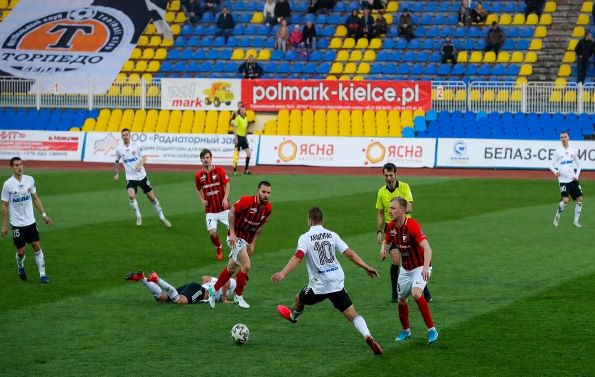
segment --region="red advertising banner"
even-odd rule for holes
[[[248,109],[256,111],[276,111],[281,109],[344,110],[431,110],[431,82],[427,81],[356,81],[334,80],[242,80],[242,100]]]

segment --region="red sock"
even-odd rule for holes
[[[407,303],[403,304],[399,303],[397,305],[398,309],[398,313],[399,317],[402,327],[404,330],[408,330],[410,328],[408,304]]]
[[[423,295],[421,297],[416,300],[419,309],[423,319],[428,329],[432,328],[434,326],[429,306],[426,300]]]
[[[214,290],[217,291],[230,279],[232,274],[228,271],[226,267],[225,267],[220,274],[214,286]]]
[[[244,272],[240,270],[237,275],[236,278],[237,286],[236,284],[235,294],[241,296],[245,287],[246,283],[246,276],[247,276]]]
[[[211,241],[217,248],[219,248],[221,247],[221,243],[219,238],[218,235],[212,236],[214,235],[210,235]]]

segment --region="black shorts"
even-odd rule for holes
[[[141,180],[128,180],[127,183],[127,189],[130,188],[134,189],[135,193],[137,192],[137,188],[140,187],[143,191],[146,194],[152,191],[153,190],[149,180],[147,176]]]
[[[244,150],[249,149],[249,146],[247,136],[237,136],[237,143],[236,147],[239,149]]]
[[[574,200],[575,200],[583,195],[581,186],[579,182],[577,181],[571,181],[573,182],[565,183],[560,183],[560,189],[561,197],[569,197],[569,196]]]
[[[334,307],[341,312],[345,311],[348,308],[352,305],[352,301],[347,293],[344,289],[335,292],[323,294],[316,294],[310,287],[304,287],[299,293],[299,300],[302,304],[309,305],[313,305],[322,301],[328,298],[332,302]]]
[[[177,288],[178,293],[185,296],[190,304],[196,303],[204,299],[206,291],[203,286],[197,283],[193,282],[188,284],[187,284]]]
[[[16,248],[19,249],[23,247],[28,243],[30,244],[33,242],[38,242],[40,239],[39,233],[35,222],[33,224],[21,227],[16,227],[12,226],[13,236],[13,242]]]

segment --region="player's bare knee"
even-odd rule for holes
[[[40,242],[32,242],[31,244],[34,251],[37,252],[41,250],[41,247]]]
[[[421,289],[416,288],[412,290],[411,294],[412,298],[416,301],[423,295],[423,290]]]
[[[581,196],[577,198],[576,199],[576,203],[581,203],[581,205],[583,201],[583,197]]]

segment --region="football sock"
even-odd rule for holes
[[[428,329],[432,328],[434,326],[433,322],[428,303],[427,302],[423,296],[422,296],[416,300],[417,305],[419,309],[423,319]]]
[[[218,235],[216,233],[213,237],[213,235],[210,235],[211,242],[218,248],[220,248],[222,246]]]
[[[398,265],[391,264],[390,271],[391,282],[391,286],[392,298],[397,298],[397,289],[398,281],[400,266]]]
[[[370,332],[364,319],[361,315],[357,315],[353,320],[352,322],[354,326],[360,333],[364,338],[371,336]]]
[[[559,214],[563,212],[566,206],[566,205],[562,200],[559,204],[559,206],[557,210],[557,214]]]
[[[291,318],[291,319],[295,320],[303,313],[303,309],[300,311],[299,311],[292,307]]]
[[[177,290],[172,286],[160,277],[159,280],[158,284],[168,296],[172,301],[176,302],[179,296]]]
[[[576,202],[575,206],[574,217],[574,221],[576,224],[579,220],[581,214],[582,208],[582,202]]]
[[[245,171],[248,171],[249,167],[250,157],[246,157],[245,164]]]
[[[216,291],[220,290],[223,285],[230,279],[232,274],[227,270],[226,266],[221,272],[214,286],[214,290]],[[237,292],[237,287],[236,290]]]
[[[243,289],[245,288],[246,282],[246,276],[247,276],[244,272],[240,270],[237,275],[236,278],[237,286],[236,284],[235,294],[241,296],[243,293]]]
[[[234,149],[234,154],[232,162],[233,170],[236,171],[239,158],[239,149],[237,148]]]
[[[46,275],[44,255],[42,250],[37,251],[39,252],[35,252],[35,261],[37,265],[39,272],[40,277]]]
[[[19,268],[23,268],[24,266],[25,256],[24,254],[21,258],[18,253],[18,251],[15,255],[16,261],[16,263]]]
[[[160,297],[162,291],[161,289],[156,283],[150,282],[145,278],[140,281],[140,282],[145,285],[145,286],[153,296],[157,299]]]
[[[135,213],[136,217],[140,217],[141,215],[138,205],[138,203],[136,199],[131,199],[130,201],[130,205],[132,209]]]
[[[398,310],[399,319],[403,329],[405,330],[409,330],[410,329],[409,316],[408,304],[407,303],[403,304],[399,303],[397,306]]]
[[[159,202],[157,198],[154,199],[156,200],[152,202],[152,204],[158,216],[162,221],[165,217],[163,213],[162,209]]]

